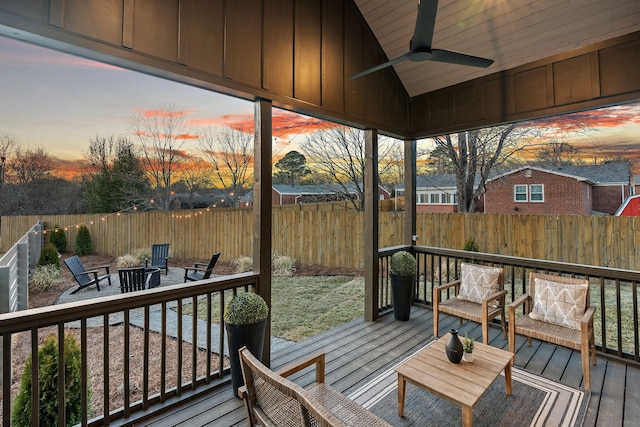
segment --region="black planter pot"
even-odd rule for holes
[[[408,321],[410,317],[410,312],[413,299],[415,279],[415,275],[407,276],[402,276],[391,273],[392,292],[394,319],[402,321]]]
[[[263,348],[267,318],[256,323],[241,325],[225,324],[227,335],[227,339],[230,355],[230,360],[232,381],[232,385],[234,396],[238,397],[238,388],[244,385],[244,381],[240,364],[238,350],[244,346],[258,359],[262,361]]]

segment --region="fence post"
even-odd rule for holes
[[[39,220],[34,226],[32,232],[29,232],[28,240],[29,248],[28,269],[31,270],[35,268],[42,249],[43,243],[43,221]]]
[[[29,283],[29,244],[26,242],[17,244],[17,286],[17,310],[24,310],[28,309]]]

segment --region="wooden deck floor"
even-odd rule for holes
[[[294,361],[304,355],[320,350],[326,352],[326,382],[343,392],[350,393],[366,383],[378,372],[393,365],[409,353],[423,346],[433,338],[432,312],[426,309],[414,308],[410,320],[406,322],[395,321],[390,314],[373,323],[355,321],[280,351],[272,355],[272,367],[277,368]],[[640,393],[640,369],[598,357],[597,367],[592,366],[592,393],[584,426],[605,426],[638,425],[640,418],[640,404],[637,398]],[[171,412],[162,413],[136,425],[151,426],[227,426],[246,425],[244,410],[240,400],[233,397],[229,386],[192,401]],[[514,365],[532,373],[576,387],[581,385],[582,375],[580,356],[579,352],[535,341],[531,347],[527,347],[525,338],[520,338]],[[499,328],[490,328],[491,345],[507,349],[508,345]],[[465,323],[459,330],[477,338],[481,337],[479,324]],[[457,318],[441,318],[441,334],[453,327],[458,327]],[[303,385],[313,380],[310,373],[295,380]]]

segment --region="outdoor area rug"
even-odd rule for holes
[[[582,426],[590,394],[532,374],[516,368],[512,368],[512,396],[506,396],[504,377],[500,376],[473,408],[473,426]],[[462,420],[461,407],[445,400],[409,383],[406,387],[404,417],[397,416],[397,375],[394,370],[394,366],[355,392],[349,397],[395,426],[418,426],[461,425]]]

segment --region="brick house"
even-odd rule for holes
[[[611,163],[602,165],[588,165],[545,168],[528,166],[513,170],[489,179],[486,184],[486,192],[484,196],[484,212],[489,213],[554,214],[576,214],[581,215],[604,214],[614,215],[632,190],[629,163]]]

